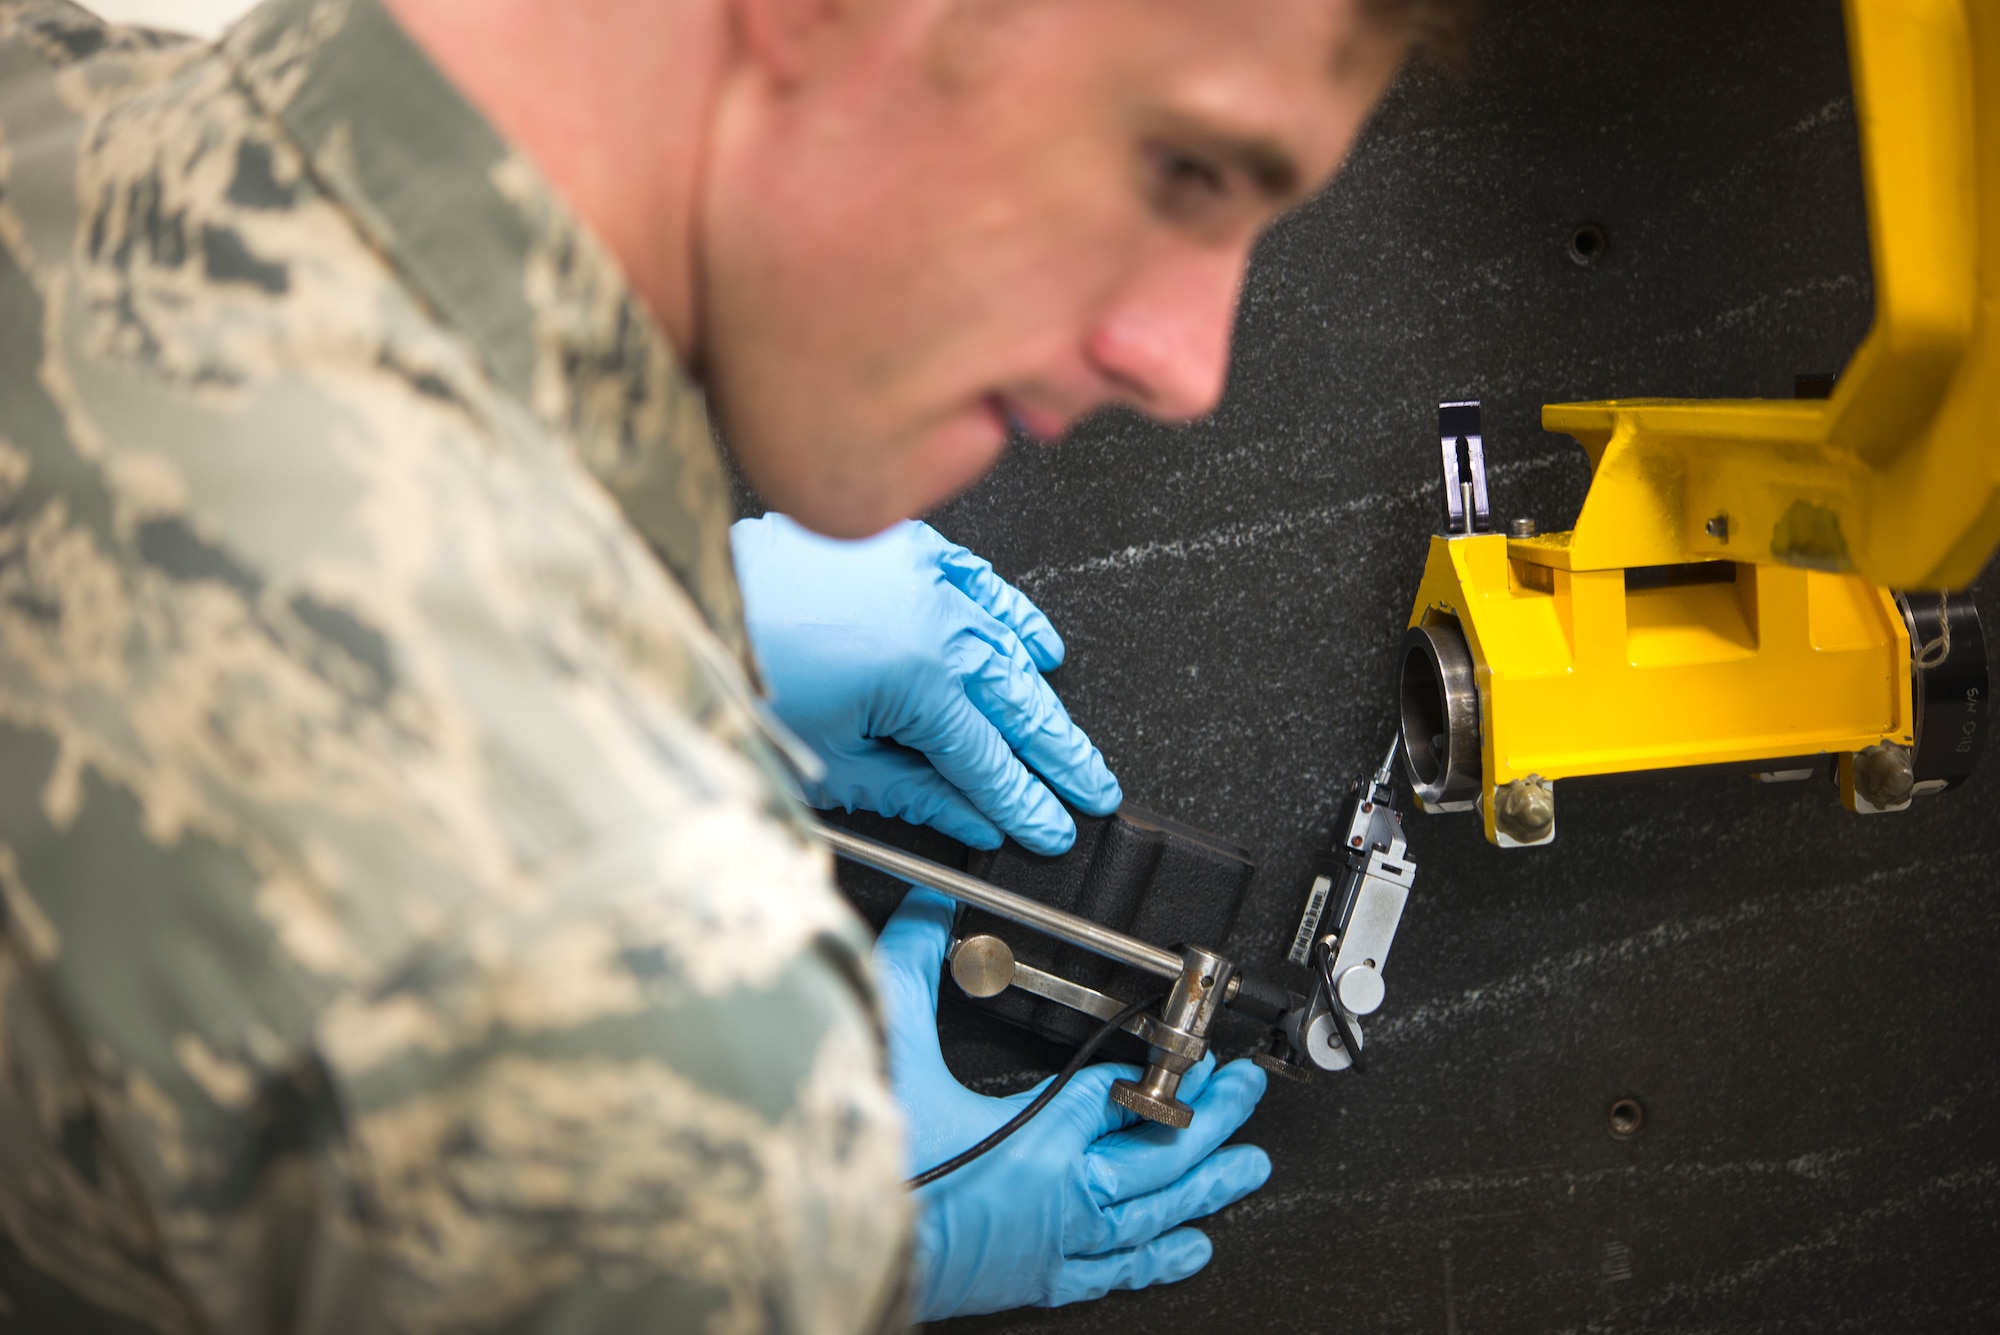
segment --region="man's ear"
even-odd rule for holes
[[[853,0],[735,0],[734,6],[745,52],[777,87],[787,87],[798,82],[813,66],[817,53],[837,30],[852,17]]]

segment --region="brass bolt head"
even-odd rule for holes
[[[1855,791],[1877,809],[1897,808],[1910,800],[1914,783],[1913,761],[1910,749],[1898,743],[1880,742],[1856,753],[1853,766]]]
[[[1552,792],[1546,783],[1532,776],[1503,785],[1495,793],[1494,817],[1496,829],[1518,842],[1525,844],[1535,843],[1547,837],[1553,825],[1554,816]]]

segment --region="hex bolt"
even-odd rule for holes
[[[1505,784],[1496,791],[1494,806],[1495,829],[1523,845],[1537,843],[1547,838],[1554,824],[1553,795],[1550,787],[1535,775]]]
[[[1508,529],[1509,536],[1516,539],[1526,539],[1535,537],[1539,531],[1536,521],[1532,518],[1520,517],[1509,520]]]
[[[1880,742],[1856,753],[1853,764],[1855,791],[1871,805],[1884,810],[1900,806],[1910,800],[1914,783],[1913,761],[1910,749],[1898,743]]]

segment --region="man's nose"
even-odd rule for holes
[[[1116,385],[1124,398],[1149,415],[1168,420],[1187,420],[1210,412],[1218,404],[1226,382],[1235,313],[1247,259],[1247,246],[1185,248],[1138,268],[1097,321],[1086,342],[1086,355],[1096,370]]]

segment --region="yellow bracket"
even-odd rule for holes
[[[1646,571],[1630,589],[1626,570],[1572,570],[1565,564],[1568,534],[1525,540],[1483,534],[1433,540],[1411,624],[1442,615],[1455,618],[1472,657],[1478,701],[1481,810],[1487,837],[1496,842],[1494,790],[1530,776],[1548,780],[1716,765],[1738,765],[1857,752],[1884,740],[1914,745],[1909,636],[1892,594],[1855,576],[1766,565],[1727,565],[1731,580],[1648,585]]]
[[[1857,572],[1875,583],[1905,590],[1963,587],[1978,574],[2000,539],[2000,8],[1989,0],[1847,0],[1846,17],[1863,157],[1876,303],[1874,326],[1825,402],[1632,400],[1546,406],[1543,426],[1578,438],[1591,457],[1595,478],[1570,544],[1573,569],[1605,569],[1719,559]]]
[[[1910,633],[1891,589],[1942,589],[1968,584],[2000,542],[2000,80],[2000,4],[1992,0],[1847,0],[1846,13],[1864,161],[1876,294],[1876,321],[1827,401],[1621,401],[1546,406],[1544,427],[1576,437],[1591,458],[1594,479],[1573,532],[1523,539],[1480,533],[1434,540],[1409,624],[1451,619],[1463,637],[1477,694],[1478,799],[1489,841],[1515,843],[1496,823],[1496,789],[1516,782],[1838,755],[1844,800],[1854,808],[1853,755],[1879,743],[1914,745]]]

